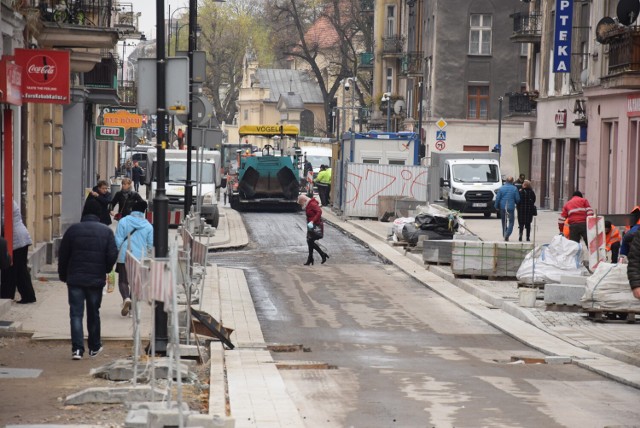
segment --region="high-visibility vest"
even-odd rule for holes
[[[615,243],[616,242],[621,242],[621,238],[620,233],[617,227],[613,225],[612,224],[610,232],[606,235],[606,244],[605,246],[607,251],[611,251],[611,245]]]
[[[563,234],[565,237],[565,238],[569,239],[570,233],[569,221],[567,218],[564,223],[563,230]]]

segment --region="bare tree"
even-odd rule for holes
[[[317,81],[324,100],[326,124],[331,122],[331,104],[341,86],[342,79],[357,75],[357,51],[365,47],[363,36],[364,21],[359,18],[359,3],[355,0],[267,0],[265,12],[271,25],[271,36],[278,59],[296,59],[306,64]],[[363,90],[371,85],[368,80],[358,80],[361,85],[358,95],[362,104]]]
[[[211,100],[215,110],[218,121],[232,122],[237,112],[236,104],[242,79],[242,68],[243,58],[247,48],[251,44],[258,55],[269,61],[271,48],[268,42],[268,38],[262,37],[268,31],[261,23],[260,15],[262,11],[255,1],[245,0],[229,0],[223,4],[212,0],[205,0],[199,9],[199,17],[198,22],[202,29],[202,35],[198,42],[199,48],[207,52],[207,78],[204,86],[208,96]]]

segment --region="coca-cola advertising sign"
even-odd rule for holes
[[[70,104],[70,59],[68,51],[32,49],[15,49],[15,62],[22,66],[23,72],[22,98],[23,102],[61,104]]]

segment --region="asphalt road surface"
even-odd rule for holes
[[[332,258],[322,266],[317,256],[315,266],[302,266],[306,258],[305,219],[302,213],[243,213],[251,243],[245,250],[215,254],[214,259],[221,266],[244,269],[266,341],[270,343],[302,344],[309,352],[274,353],[274,359],[328,363],[329,369],[280,370],[286,385],[308,427],[573,427],[636,426],[640,418],[637,390],[624,386],[572,365],[525,364],[520,361],[512,362],[512,357],[545,357],[472,316],[390,265],[383,264],[364,247],[330,226],[325,225],[325,238],[321,241]]]

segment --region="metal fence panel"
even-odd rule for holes
[[[426,201],[427,195],[427,167],[423,166],[347,163],[345,175],[345,198],[343,202],[344,214],[350,217],[377,217],[378,196],[401,196],[414,198],[419,201]]]

